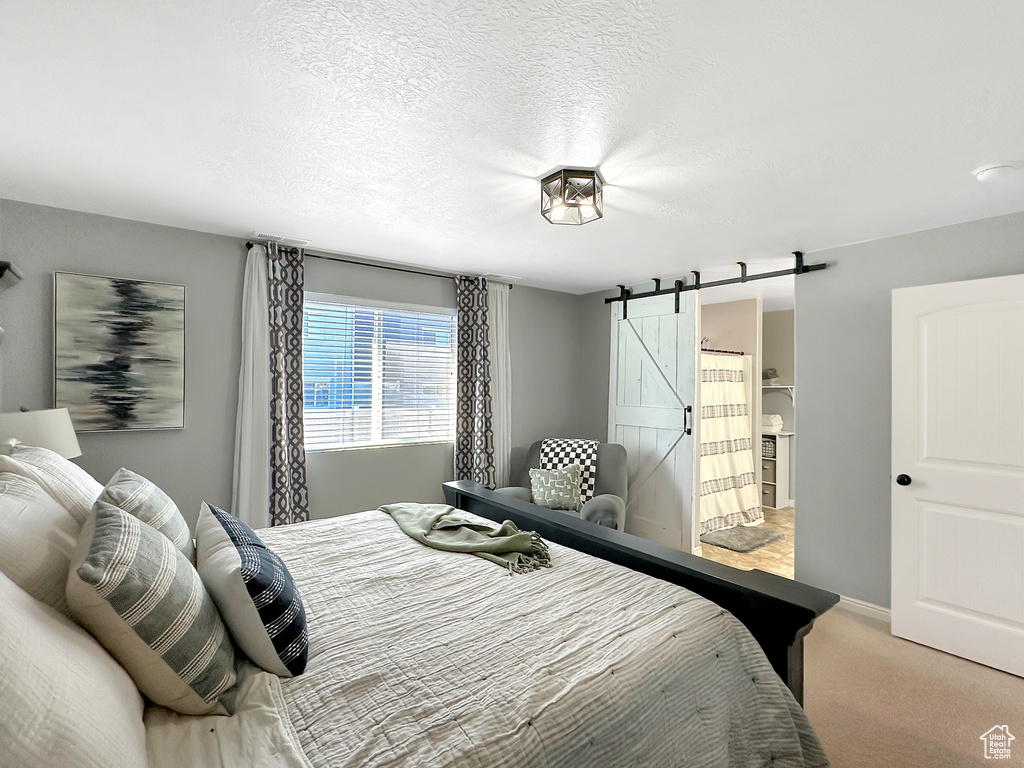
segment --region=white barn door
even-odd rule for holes
[[[892,633],[1024,677],[1024,275],[893,290],[892,487]]]
[[[626,532],[689,552],[699,543],[694,534],[694,447],[697,443],[695,393],[698,328],[696,291],[680,293],[680,312],[674,312],[675,297],[670,295],[629,301],[624,320],[622,302],[613,303],[611,337],[611,370],[609,394],[609,441],[622,444],[627,452],[630,483],[626,514]]]

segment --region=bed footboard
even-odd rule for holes
[[[744,624],[761,646],[774,669],[787,684],[798,702],[803,703],[803,638],[812,628],[814,620],[838,602],[839,595],[759,570],[743,571],[622,532],[589,523],[562,512],[553,511],[488,490],[480,484],[467,481],[452,481],[443,484],[445,500],[450,505],[499,522],[509,519],[522,529],[533,530],[546,539],[684,587],[720,605]]]

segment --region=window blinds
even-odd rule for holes
[[[456,319],[453,315],[311,300],[307,298],[304,309],[303,336],[303,367],[305,446],[310,450],[453,440],[455,417],[455,357]]]

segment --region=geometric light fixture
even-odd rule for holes
[[[579,169],[560,169],[541,180],[541,213],[547,221],[554,224],[581,225],[603,217],[603,180],[597,170]]]

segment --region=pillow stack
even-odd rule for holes
[[[258,666],[285,677],[303,673],[307,659],[306,618],[301,600],[285,564],[259,540],[252,530],[223,510],[204,504],[197,524],[198,552],[185,519],[169,497],[148,479],[122,467],[104,488],[78,466],[46,449],[15,445],[10,456],[0,456],[0,596],[10,589],[22,593],[25,605],[3,598],[18,614],[5,620],[17,631],[0,633],[4,679],[42,673],[43,662],[13,659],[47,643],[33,640],[35,631],[59,634],[63,644],[57,658],[83,675],[72,682],[50,673],[38,685],[61,685],[67,692],[68,707],[82,722],[67,724],[51,711],[40,714],[29,704],[53,708],[65,693],[0,699],[3,741],[24,745],[27,766],[46,752],[39,740],[73,746],[86,730],[96,729],[97,758],[82,746],[81,765],[121,765],[103,755],[123,754],[129,764],[135,759],[141,727],[141,692],[154,702],[184,714],[231,714],[235,701],[235,642]],[[119,695],[123,705],[106,706],[106,691],[123,689],[127,680],[134,699]],[[95,702],[75,703],[78,689],[96,694]],[[92,637],[50,608],[74,618]],[[36,606],[29,621],[20,615],[25,607]],[[114,732],[107,734],[95,724],[107,721]],[[104,680],[87,677],[103,668]],[[122,709],[130,713],[126,726]]]

